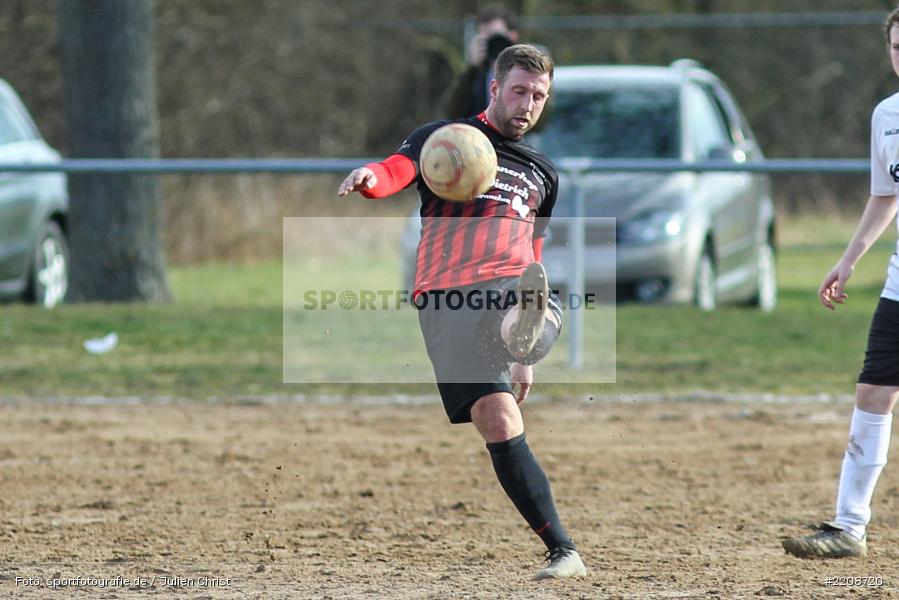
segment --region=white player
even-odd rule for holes
[[[867,553],[866,530],[871,517],[871,502],[876,483],[887,461],[893,411],[899,392],[899,257],[895,253],[890,261],[887,280],[871,323],[864,363],[856,389],[856,402],[850,424],[849,441],[842,464],[834,520],[822,524],[819,531],[812,536],[786,538],[782,543],[786,552],[799,557],[835,558],[863,556]],[[833,310],[836,304],[843,304],[847,297],[844,289],[855,265],[897,215],[896,197],[899,180],[899,92],[879,103],[873,111],[871,138],[871,195],[856,231],[840,260],[825,278],[819,290],[819,300],[827,308]],[[899,7],[889,14],[884,25],[893,70],[899,77]]]

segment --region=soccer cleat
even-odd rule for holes
[[[516,359],[524,359],[534,347],[543,330],[549,293],[547,275],[541,263],[534,262],[529,264],[519,279],[517,289],[518,306],[519,310],[517,318],[510,328],[510,338],[507,345],[510,352]]]
[[[821,523],[818,532],[812,535],[782,539],[782,546],[787,553],[801,558],[834,558],[859,557],[867,555],[866,539],[857,540],[835,523]]]
[[[586,576],[586,569],[584,564],[577,551],[572,548],[564,547],[559,547],[546,553],[549,565],[538,571],[535,576],[535,580],[552,579],[563,579],[581,577]]]

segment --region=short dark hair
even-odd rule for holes
[[[477,20],[478,25],[484,24],[498,19],[502,20],[510,31],[517,31],[517,19],[514,13],[507,7],[501,4],[491,4],[485,6],[478,11]]]
[[[887,44],[891,43],[890,36],[891,30],[893,26],[899,24],[899,6],[888,15],[884,23],[884,31],[886,38]]]
[[[497,58],[495,69],[495,78],[501,85],[512,68],[518,67],[528,72],[536,74],[548,74],[551,81],[553,76],[554,64],[550,55],[542,49],[530,44],[515,44],[502,51]]]

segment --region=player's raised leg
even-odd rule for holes
[[[516,288],[517,304],[511,308],[501,322],[501,337],[509,352],[522,364],[534,364],[546,355],[558,336],[561,325],[561,309],[550,294],[545,269],[539,262],[532,262],[525,270],[519,278]],[[547,332],[545,325],[548,318],[552,326]]]
[[[529,525],[547,546],[549,565],[537,572],[536,579],[581,577],[587,572],[574,544],[563,527],[557,512],[548,479],[530,449],[526,440],[521,412],[512,393],[500,392],[481,397],[471,406],[471,419],[485,440],[497,477],[505,492]]]

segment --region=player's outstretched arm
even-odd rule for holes
[[[416,167],[414,162],[405,155],[394,154],[382,161],[370,163],[354,170],[347,176],[338,189],[338,196],[344,196],[352,192],[359,192],[367,198],[381,198],[389,196],[405,188],[414,181],[416,174]]]
[[[847,282],[855,266],[860,259],[880,236],[896,215],[896,196],[877,196],[872,195],[869,199],[856,231],[838,263],[827,275],[818,290],[818,298],[822,305],[831,310],[835,309],[834,304],[843,304],[848,296],[844,291]]]

